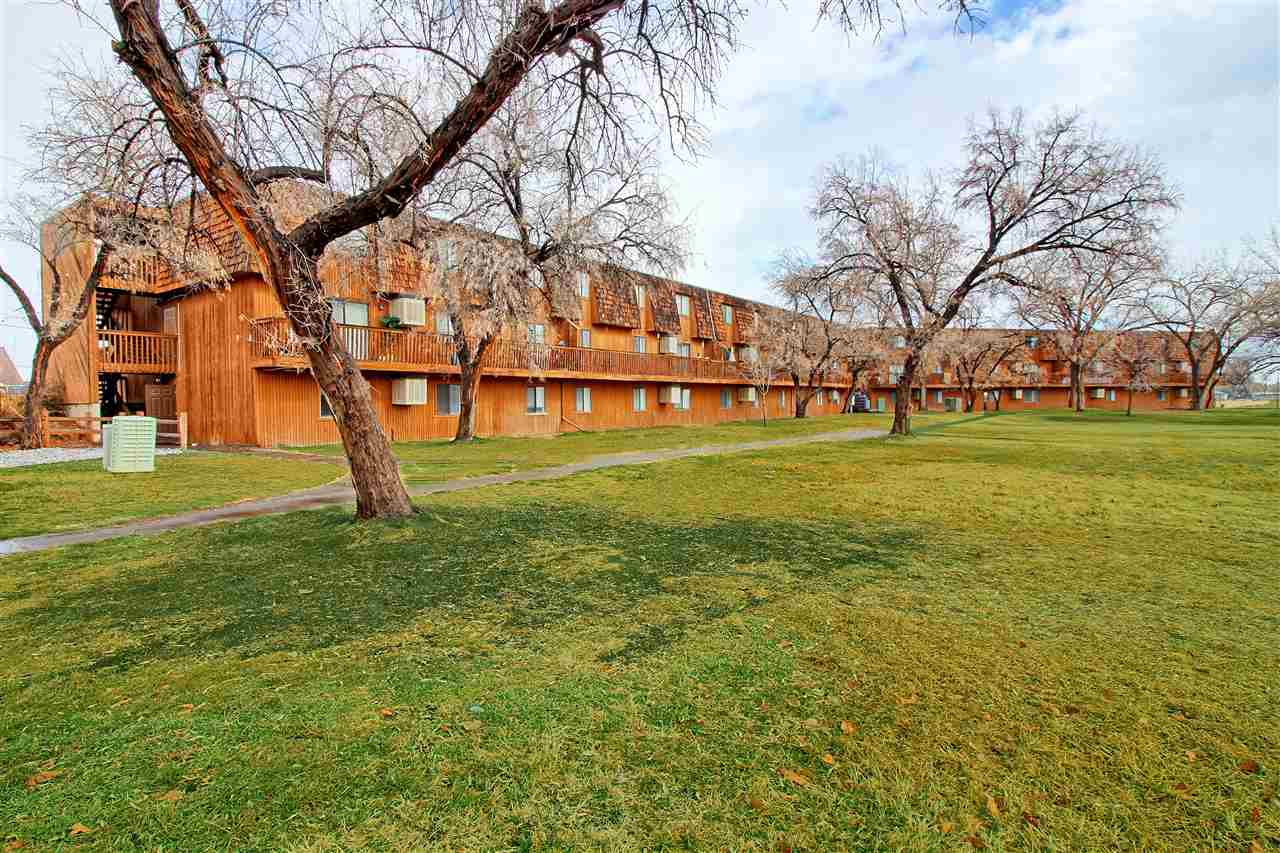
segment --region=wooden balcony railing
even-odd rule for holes
[[[489,345],[482,364],[484,371],[522,375],[597,375],[615,378],[643,377],[657,380],[731,382],[746,384],[737,363],[663,354],[530,344],[518,341],[498,340]],[[456,369],[451,337],[421,332],[394,331],[373,327],[339,325],[338,329],[348,349],[362,367],[448,372]],[[293,367],[306,361],[304,348],[290,330],[284,317],[251,320],[250,338],[254,359]],[[845,376],[834,378],[834,382],[847,381]]]
[[[178,369],[178,335],[160,333],[113,330],[97,330],[98,350],[98,370],[105,372],[134,373],[176,373]]]

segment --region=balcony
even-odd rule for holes
[[[99,372],[124,373],[173,374],[178,372],[178,335],[160,333],[113,330],[97,330],[98,368]]]
[[[745,385],[738,363],[663,354],[530,344],[497,339],[487,349],[481,366],[486,376],[500,376],[560,378],[595,378],[622,381],[690,381]],[[411,331],[395,331],[374,327],[338,325],[339,334],[361,368],[372,371],[451,373],[459,372],[453,361],[453,341],[447,336]],[[257,319],[250,322],[250,337],[254,367],[303,369],[307,364],[305,352],[283,317]]]

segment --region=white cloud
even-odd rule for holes
[[[1066,0],[990,21],[987,29],[972,39],[955,35],[948,17],[913,14],[906,31],[846,39],[828,26],[815,27],[813,3],[765,4],[746,21],[744,52],[725,70],[718,109],[704,118],[711,133],[711,151],[698,162],[669,164],[671,184],[698,228],[697,261],[684,275],[692,282],[761,299],[769,261],[786,247],[810,245],[813,231],[805,213],[812,177],[822,162],[877,147],[909,170],[941,169],[957,163],[967,118],[990,105],[1024,108],[1036,116],[1056,107],[1079,108],[1118,137],[1149,147],[1162,157],[1185,196],[1184,209],[1169,232],[1174,252],[1193,256],[1261,233],[1278,217],[1277,12],[1274,0]],[[105,36],[78,21],[64,6],[0,3],[5,79],[0,111],[6,155],[21,159],[19,123],[40,121],[46,82],[39,72],[59,50],[75,50],[109,61]],[[0,339],[25,371],[31,338],[14,328],[13,299],[0,300]],[[32,275],[35,263],[0,244],[0,258]],[[2,189],[12,190],[13,173],[0,164]]]

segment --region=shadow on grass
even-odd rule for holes
[[[130,540],[51,552],[32,564],[34,581],[3,597],[18,603],[37,593],[31,605],[12,612],[0,637],[73,637],[92,648],[95,637],[128,637],[126,644],[88,655],[87,669],[128,668],[153,660],[175,660],[229,652],[248,657],[266,653],[307,651],[406,627],[427,612],[442,609],[449,619],[502,612],[513,634],[579,617],[619,617],[658,601],[660,617],[620,621],[630,627],[609,660],[641,657],[672,643],[687,631],[758,603],[750,591],[767,570],[770,589],[806,589],[826,576],[840,574],[842,584],[871,582],[900,573],[911,554],[923,546],[911,530],[880,527],[865,532],[823,522],[716,520],[707,524],[662,522],[585,507],[529,502],[494,508],[434,506],[416,519],[391,523],[350,524],[343,510],[296,513],[148,540]],[[97,569],[105,564],[116,569],[104,579]]]

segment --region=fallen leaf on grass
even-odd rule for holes
[[[941,833],[946,834],[950,833],[954,827],[954,824],[946,820],[940,820],[938,828]]]
[[[19,839],[13,839],[6,843],[5,848],[6,851],[12,851],[21,849],[25,847],[25,842]]]
[[[389,719],[395,716],[396,712],[391,708],[387,707],[383,707],[378,710],[378,714],[384,719]]]
[[[857,730],[857,726],[849,720],[842,720],[840,726],[843,733],[847,735],[851,735]]]
[[[1255,838],[1250,845],[1250,853],[1264,853],[1263,848],[1260,842]]]
[[[984,841],[976,835],[970,835],[965,838],[966,842],[975,849],[980,850],[985,849],[986,846]]]
[[[1197,753],[1193,750],[1187,750],[1186,753],[1187,760],[1190,762],[1195,762],[1197,759]]]
[[[806,786],[810,784],[810,780],[802,774],[788,769],[779,769],[779,774],[788,781],[798,786]]]
[[[1034,828],[1038,828],[1040,824],[1039,819],[1034,815],[1028,812],[1023,812],[1022,817],[1025,822],[1030,826]]]
[[[41,771],[27,778],[25,784],[28,789],[33,789],[58,777],[61,775],[61,771],[51,770],[53,771]]]
[[[185,796],[182,791],[175,789],[171,789],[165,792],[155,795],[155,799],[168,802],[176,802],[180,800]]]
[[[80,823],[73,823],[69,829],[67,834],[71,837],[74,837],[92,833],[92,829]]]
[[[1001,799],[988,795],[986,801],[987,810],[994,818],[1001,818]]]
[[[811,729],[815,729],[820,726],[820,722],[815,718],[810,718],[803,722],[804,727]]]
[[[829,753],[823,755],[821,760],[828,765],[834,765],[835,761],[834,757]]]
[[[752,809],[758,812],[764,811],[765,806],[763,801],[758,797],[751,797],[748,802]]]
[[[1241,772],[1249,774],[1257,774],[1260,770],[1260,765],[1256,760],[1248,759],[1241,762],[1238,766],[1238,768]]]
[[[193,704],[188,703],[180,706],[178,712],[180,714],[188,714],[193,712],[194,708]]]
[[[481,720],[467,720],[462,723],[462,726],[466,731],[473,732],[481,728],[483,724]]]
[[[1261,815],[1260,808],[1255,806],[1252,810],[1250,814],[1250,818],[1251,822],[1255,824],[1259,824],[1261,820]]]

